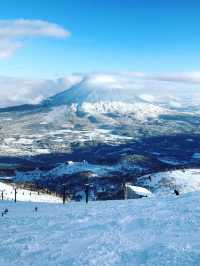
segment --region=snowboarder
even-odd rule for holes
[[[151,176],[150,175],[149,177],[150,183],[152,180]]]
[[[174,194],[175,192],[176,196],[179,196],[180,193],[179,192],[176,188],[174,191]]]
[[[36,213],[38,211],[38,207],[36,205],[35,210]]]

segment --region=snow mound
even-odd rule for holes
[[[129,190],[132,191],[137,195],[141,196],[146,197],[152,196],[152,193],[148,190],[146,188],[135,186],[128,184],[126,184],[127,189],[131,189]]]
[[[160,172],[149,175],[143,176],[138,179],[138,183],[150,188],[154,193],[163,194],[169,194],[174,193],[174,189],[176,189],[181,193],[186,193],[196,191],[200,191],[200,169],[187,169],[183,170],[176,170],[172,171]]]
[[[29,203],[16,203],[0,202],[0,211],[8,207],[8,214],[1,217],[0,265],[5,266],[35,266],[72,265],[81,266],[85,265],[92,266],[96,265],[113,266],[127,266],[131,265],[138,266],[190,266],[199,265],[200,251],[199,225],[200,221],[200,193],[189,193],[178,198],[174,196],[170,196],[163,198],[145,198],[137,200],[96,202],[90,202],[87,206],[82,203],[70,203],[65,205],[37,204],[38,212],[34,212],[35,204]]]

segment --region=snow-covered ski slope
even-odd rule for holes
[[[35,191],[33,191],[26,189],[17,188],[17,193],[16,197],[17,201],[34,202],[40,202],[57,203],[61,203],[62,201],[62,199],[53,195],[48,194]],[[2,191],[4,200],[14,200],[15,196],[14,186],[10,184],[6,184],[2,182],[0,182],[0,197],[2,197]]]
[[[0,265],[5,266],[27,266],[32,265],[46,266],[63,265],[67,266],[78,265],[82,266],[86,265],[105,266],[115,265],[120,266],[128,265],[135,266],[168,266],[196,266],[200,265],[200,231],[199,227],[200,221],[200,192],[193,192],[182,195],[178,197],[174,196],[146,198],[136,200],[120,201],[91,202],[87,205],[83,203],[71,203],[63,205],[39,203],[37,212],[33,211],[36,205],[32,203],[19,203],[0,201],[0,211],[4,208],[8,208],[8,214],[0,218],[1,227],[0,234]]]
[[[138,183],[142,186],[146,186],[147,187],[155,193],[158,194],[163,195],[170,194],[174,193],[174,189],[177,189],[181,194],[196,191],[200,191],[200,169],[177,169],[179,170],[169,171],[163,172],[153,173],[150,175],[143,176],[138,179]]]

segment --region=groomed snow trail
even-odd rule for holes
[[[0,211],[4,208],[8,208],[8,214],[0,218],[1,227],[0,234],[0,265],[5,266],[24,266],[35,265],[40,266],[65,265],[69,266],[76,265],[95,265],[104,266],[117,265],[121,266],[126,265],[160,266],[164,265],[177,266],[200,265],[200,192],[193,192],[178,197],[174,196],[147,198],[135,200],[122,201],[90,202],[87,206],[83,203],[70,203],[65,205],[57,204],[53,204],[37,203],[38,208],[38,212],[34,211],[36,204],[28,203],[0,202]]]

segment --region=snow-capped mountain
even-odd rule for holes
[[[107,75],[98,75],[94,76],[90,76],[85,78],[80,82],[69,89],[50,98],[44,101],[43,104],[52,106],[67,105],[71,111],[93,115],[102,114],[123,114],[121,115],[133,114],[135,118],[140,120],[144,119],[148,117],[156,117],[161,114],[165,114],[169,112],[166,107],[163,106],[163,103],[160,99],[160,104],[153,95],[145,94],[140,94],[140,91],[129,86],[128,87],[118,83],[112,76]]]
[[[17,154],[23,155],[40,154],[46,154],[54,152],[68,152],[71,148],[71,144],[76,145],[90,142],[116,144],[144,138],[178,134],[198,134],[198,125],[200,121],[200,116],[198,106],[198,97],[190,98],[195,94],[193,89],[186,97],[185,90],[178,88],[175,92],[173,86],[166,85],[166,89],[156,87],[156,84],[149,82],[149,88],[148,84],[139,82],[137,78],[131,82],[116,75],[100,74],[94,74],[86,76],[79,80],[69,88],[63,92],[49,98],[37,105],[30,105],[14,107],[0,110],[0,118],[1,122],[0,135],[1,142],[0,147],[0,152],[10,155]]]
[[[198,99],[199,97],[198,90],[192,89],[186,95],[184,88],[175,88],[166,83],[166,86],[163,86],[149,82],[149,83],[142,83],[137,79],[131,82],[129,82],[119,79],[119,77],[115,75],[101,74],[92,74],[84,77],[69,89],[49,98],[42,103],[53,106],[64,105],[73,105],[80,108],[84,105],[83,109],[87,112],[87,106],[90,113],[91,111],[91,105],[95,105],[94,109],[98,112],[114,112],[118,111],[123,113],[127,112],[137,112],[138,107],[145,109],[152,111],[154,105],[155,111],[160,107],[171,109],[187,109],[195,106],[199,106],[200,102]],[[164,109],[159,112],[165,112]],[[193,101],[191,102],[192,97]]]
[[[88,75],[80,79],[68,89],[49,98],[37,105],[30,105],[14,107],[0,110],[0,116],[1,122],[0,135],[1,141],[0,148],[0,152],[11,155],[15,153],[22,155],[29,154],[45,154],[53,152],[65,152],[69,150],[72,143],[85,143],[90,142],[113,143],[118,144],[125,141],[137,140],[142,138],[152,137],[174,134],[194,134],[198,133],[198,126],[200,119],[198,104],[198,97],[191,98],[198,93],[191,89],[191,94],[186,94],[184,89],[179,88],[175,91],[173,86],[165,83],[162,87],[158,88],[156,83],[144,81],[141,83],[140,79],[136,78],[132,80],[116,75],[100,74]]]

